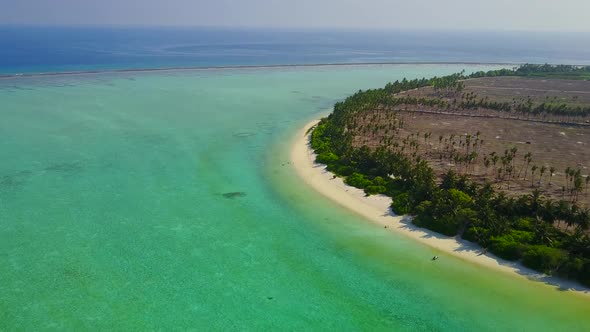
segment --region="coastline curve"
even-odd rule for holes
[[[320,120],[314,120],[299,129],[291,144],[290,159],[297,175],[309,186],[332,201],[358,215],[393,232],[403,235],[443,253],[486,268],[532,281],[545,283],[549,287],[590,297],[590,289],[574,281],[546,275],[525,267],[519,263],[511,262],[484,251],[476,244],[458,238],[446,236],[414,225],[409,216],[397,216],[390,210],[391,198],[383,195],[366,196],[363,190],[349,186],[340,178],[327,171],[325,165],[315,163],[315,153],[311,148],[309,142],[311,131]]]

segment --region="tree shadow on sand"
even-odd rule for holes
[[[449,237],[424,228],[421,228],[412,223],[412,216],[402,216],[396,215],[393,211],[389,210],[384,216],[400,218],[401,229],[412,232],[421,233],[421,238],[428,239],[435,239],[446,240],[453,239],[457,241],[458,247],[452,251],[457,252],[473,253],[479,256],[485,256],[495,261],[498,265],[508,267],[518,274],[532,281],[541,282],[556,288],[558,291],[576,291],[590,295],[590,290],[584,286],[575,281],[544,274],[533,270],[523,266],[520,262],[516,262],[505,260],[494,255],[478,245],[458,237]]]

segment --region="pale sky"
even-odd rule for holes
[[[294,28],[408,29],[495,30],[537,30],[590,31],[590,0],[355,0],[123,0],[0,0],[0,24],[41,24],[156,25],[267,27]]]

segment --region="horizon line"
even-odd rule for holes
[[[369,27],[347,26],[275,26],[253,25],[202,25],[180,24],[154,24],[132,23],[55,23],[15,22],[10,22],[4,23],[0,22],[0,27],[47,27],[78,28],[98,27],[109,28],[158,28],[181,29],[193,29],[197,28],[204,29],[265,29],[279,31],[334,31],[383,32],[472,32],[478,33],[485,32],[491,33],[495,32],[528,33],[575,33],[590,34],[590,30],[569,30],[547,29],[529,29],[525,28],[515,29],[506,29],[498,28],[494,29],[484,28],[463,29],[459,28],[442,28],[432,27],[428,28],[416,27]]]

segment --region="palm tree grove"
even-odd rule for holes
[[[562,65],[526,65],[515,68],[468,74],[463,72],[443,77],[396,81],[379,89],[360,91],[335,105],[332,114],[320,121],[311,134],[311,145],[317,156],[317,162],[327,165],[328,170],[343,178],[347,184],[363,189],[367,195],[384,194],[392,198],[391,208],[395,213],[412,215],[413,224],[450,236],[456,236],[478,244],[484,249],[504,259],[515,261],[540,272],[576,280],[590,287],[590,217],[588,189],[590,181],[586,167],[590,157],[586,153],[584,135],[589,135],[590,99],[579,92],[590,77],[590,67]]]

